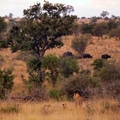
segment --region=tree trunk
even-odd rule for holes
[[[42,76],[42,68],[40,64],[40,67],[38,69],[38,77],[39,83],[41,86],[43,81]]]
[[[43,82],[42,71],[42,61],[45,51],[44,50],[40,52],[39,51],[37,55],[39,56],[37,57],[40,63],[40,65],[38,67],[38,78],[40,86],[41,86]],[[40,54],[39,55],[39,53],[40,53]]]

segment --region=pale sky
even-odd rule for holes
[[[110,13],[110,17],[111,15],[120,16],[120,0],[46,0],[52,3],[62,3],[66,5],[71,5],[73,6],[75,10],[76,11],[71,14],[77,15],[79,17],[87,17],[100,16],[100,13],[102,13],[102,11],[108,11]],[[29,6],[31,6],[35,4],[36,2],[40,2],[42,5],[44,2],[44,0],[0,0],[0,16],[10,15],[8,14],[11,13],[13,14],[13,17],[23,17],[23,10],[29,8]]]

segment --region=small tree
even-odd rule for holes
[[[83,35],[79,37],[75,37],[72,41],[72,43],[71,47],[80,54],[81,58],[82,57],[85,50],[88,44],[88,41],[90,37],[86,36],[87,35]]]
[[[103,17],[104,18],[108,16],[109,14],[109,12],[107,11],[102,11],[101,15],[100,13],[101,17]]]
[[[10,91],[11,93],[12,88],[14,84],[13,79],[14,79],[14,75],[12,73],[12,69],[7,69],[1,70],[0,68],[0,98],[3,98],[1,99],[6,98],[6,96]]]
[[[61,65],[61,72],[63,76],[67,78],[71,75],[74,75],[72,74],[76,72],[76,74],[79,70],[79,67],[77,62],[76,59],[75,59],[71,57],[65,57],[67,58],[62,58],[60,65]]]
[[[45,56],[42,61],[42,68],[43,68],[45,72],[45,76],[51,77],[50,78],[53,86],[54,87],[56,83],[59,76],[59,70],[60,64],[59,66],[60,63],[60,59],[56,56],[51,54],[46,56]]]
[[[112,29],[109,34],[110,37],[115,37],[115,38],[120,40],[120,25],[119,27]]]
[[[94,17],[91,18],[91,22],[92,24],[96,24],[98,19],[95,15]]]
[[[108,26],[108,30],[111,31],[111,30],[117,28],[115,27],[119,27],[118,26],[115,20],[111,20],[111,18],[107,24]]]
[[[101,23],[96,24],[94,28],[93,29],[93,35],[98,36],[98,40],[100,36],[102,39],[102,36],[108,33],[108,27],[107,23],[103,22]]]
[[[95,25],[91,23],[87,24],[89,23],[85,23],[80,26],[81,28],[81,33],[84,34],[88,34],[86,33],[92,34],[92,30],[94,26]]]
[[[9,18],[12,19],[13,18],[13,14],[11,13],[9,13]]]

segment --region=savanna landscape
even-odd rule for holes
[[[61,4],[53,4],[45,1],[43,8],[47,11],[37,15],[37,10],[41,10],[39,2],[24,11],[25,18],[18,19],[4,18],[0,17],[1,24],[0,25],[0,89],[0,120],[102,120],[120,120],[120,21],[119,17],[113,16],[109,18],[107,17],[108,11],[103,11],[100,17],[86,18],[79,18],[69,15],[69,12],[73,10],[71,6],[65,6]],[[107,60],[100,57],[104,54],[106,54],[110,56]],[[71,52],[73,55],[64,56],[62,55],[66,52]],[[83,57],[86,53],[91,55],[91,58],[85,58]]]

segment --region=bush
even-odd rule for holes
[[[10,92],[11,92],[12,88],[14,84],[13,79],[14,79],[14,75],[12,73],[12,69],[5,69],[1,70],[0,68],[0,98],[4,99],[5,97],[6,99],[6,95]]]
[[[56,100],[59,100],[60,98],[60,91],[56,89],[52,89],[49,94],[50,98],[52,98]]]
[[[53,88],[56,84],[57,80],[59,76],[60,67],[59,63],[60,65],[60,59],[55,55],[50,54],[46,56],[45,56],[42,61],[42,68],[44,69],[45,73],[45,77],[49,77],[47,78],[50,79],[53,86]]]
[[[44,100],[45,100],[45,101],[49,99],[48,94],[46,88],[47,87],[41,86],[41,85],[38,79],[38,76],[36,75],[38,75],[35,71],[31,70],[29,70],[29,75],[28,79],[25,79],[23,75],[21,76],[22,78],[23,83],[28,90],[27,94],[28,94],[29,97],[30,95],[31,100],[39,101]]]
[[[115,38],[120,40],[120,25],[119,27],[112,29],[109,34],[110,37],[115,37]]]
[[[99,23],[95,25],[92,32],[93,32],[93,35],[98,36],[98,40],[100,36],[102,39],[102,36],[108,33],[108,27],[107,23],[103,22],[102,22],[100,23]]]
[[[99,58],[99,59],[94,60],[94,62],[92,64],[94,70],[98,70],[103,67],[104,63],[104,60]]]
[[[81,33],[84,34],[88,33],[92,34],[92,30],[94,26],[94,24],[91,24],[85,23],[81,25]]]
[[[79,71],[79,67],[77,62],[76,59],[75,59],[71,57],[65,57],[67,58],[62,58],[61,61],[60,66],[61,64],[61,73],[64,77],[68,78],[71,74],[72,76],[75,71],[77,73]]]
[[[95,71],[93,75],[96,79],[98,77],[100,80],[102,86],[102,90],[100,91],[104,94],[103,95],[107,97],[107,96],[109,97],[120,98],[120,94],[119,96],[120,90],[120,62],[112,61],[106,61],[105,60],[104,65],[103,67],[98,70],[100,71]]]
[[[104,68],[103,66],[99,72],[99,75],[102,81],[105,82],[110,82],[118,80],[120,80],[120,63],[118,63],[114,61],[106,61],[104,65]]]
[[[79,74],[77,75],[72,77],[68,80],[66,80],[61,89],[61,91],[63,94],[67,94],[69,98],[70,96],[70,99],[73,95],[73,93],[77,91],[79,93],[86,98],[91,97],[92,93],[93,94],[92,92],[95,92],[91,90],[93,89],[101,87],[100,86],[100,84],[98,80],[96,79],[92,79],[89,74]]]

